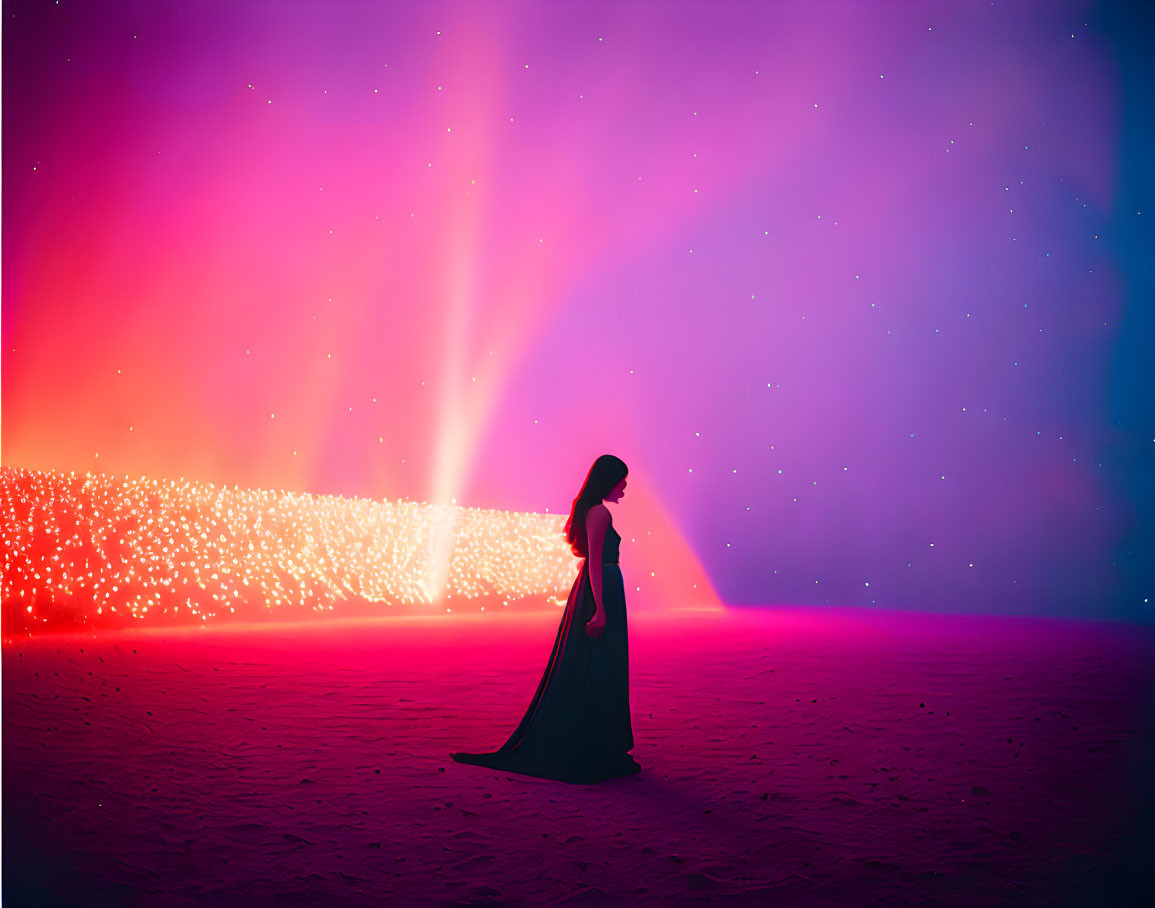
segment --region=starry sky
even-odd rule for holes
[[[614,518],[627,533],[663,519],[727,604],[837,604],[910,610],[1151,619],[1155,426],[1152,410],[1150,216],[1149,10],[1108,3],[558,2],[59,2],[3,4],[3,463],[31,468],[100,471],[364,497],[408,498],[511,510],[565,512],[596,455],[614,452],[630,465],[630,487]]]

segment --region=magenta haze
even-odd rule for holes
[[[1125,71],[1082,3],[379,3],[117,3],[5,3],[4,445],[7,463],[37,468],[96,469],[353,495],[430,499],[441,482],[464,505],[564,513],[595,456],[614,452],[675,520],[727,603],[825,603],[934,610],[1140,617],[1149,592],[1134,575],[1134,498],[1106,455],[1122,433],[1109,412],[1111,371],[1127,301],[1120,236],[1148,214],[1120,181]],[[616,518],[628,538],[631,494]]]

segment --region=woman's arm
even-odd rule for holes
[[[602,592],[602,559],[604,540],[610,518],[608,510],[604,504],[599,503],[590,508],[586,517],[586,525],[589,555],[587,561],[596,608],[595,615],[604,611]]]

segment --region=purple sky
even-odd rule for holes
[[[1125,71],[1085,3],[251,3],[62,3],[5,2],[3,94],[3,451],[5,464],[44,469],[106,471],[348,495],[433,500],[512,510],[565,511],[595,456],[615,452],[684,537],[726,603],[836,603],[919,610],[1145,617],[1147,589],[1120,574],[1119,557],[1137,508],[1105,455],[1125,432],[1109,419],[1112,375],[1128,293],[1119,237],[1143,207],[1120,187]],[[614,519],[630,528],[629,496]]]

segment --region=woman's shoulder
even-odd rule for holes
[[[607,507],[604,503],[599,502],[595,504],[591,505],[587,513],[587,520],[601,521],[610,522],[610,513]]]

